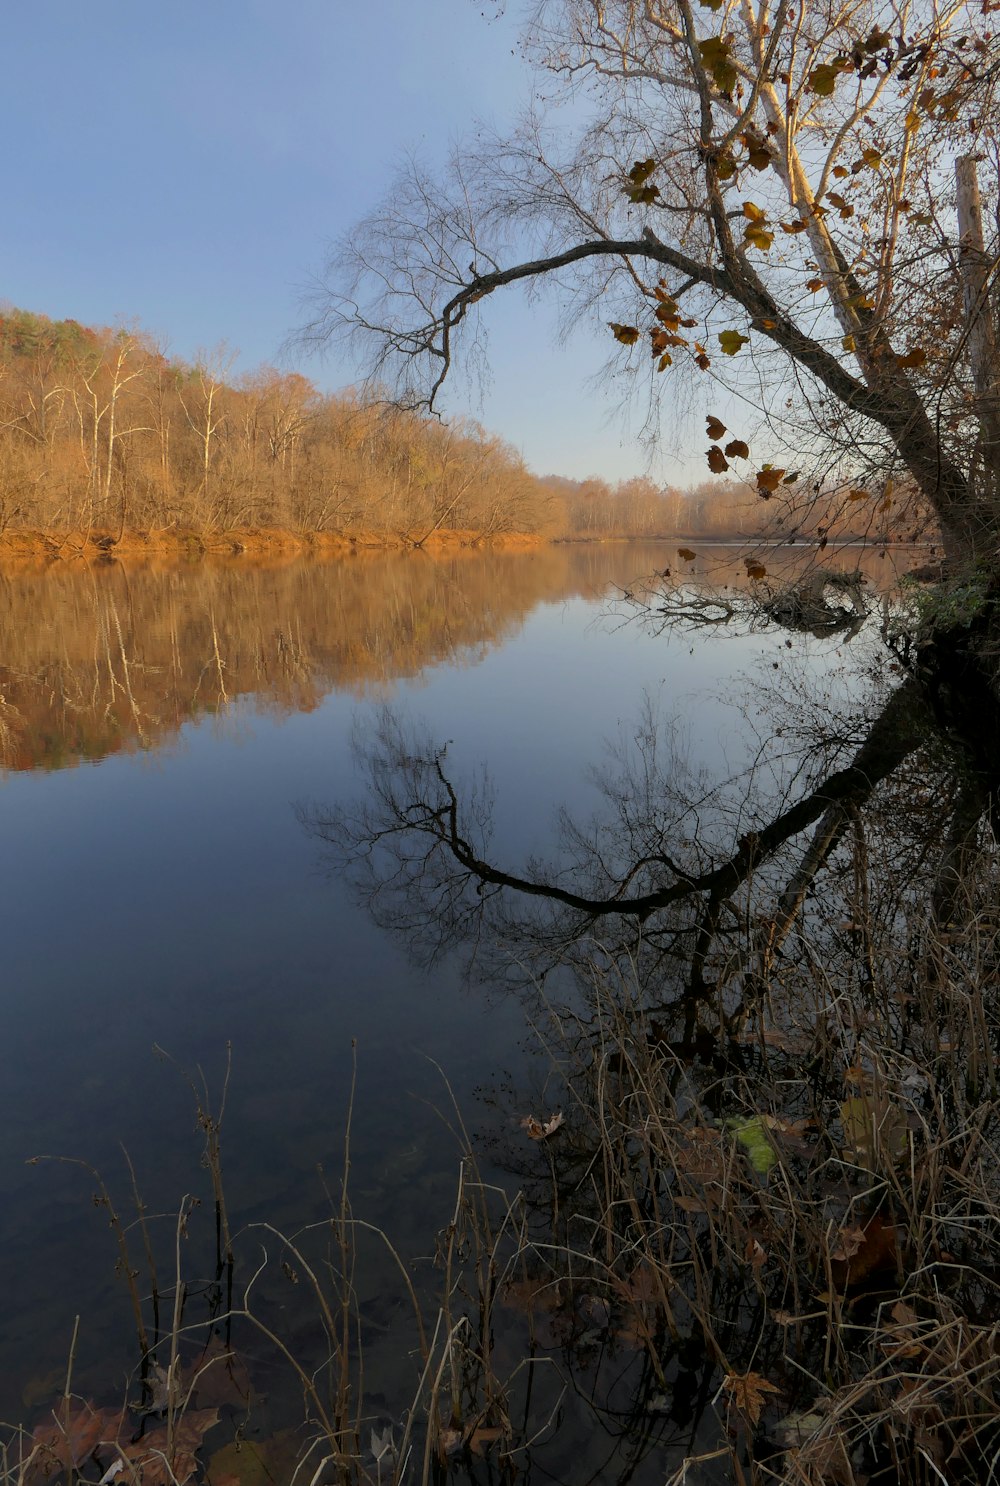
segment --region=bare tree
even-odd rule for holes
[[[954,172],[968,183],[979,165],[996,197],[998,61],[987,7],[964,0],[854,0],[832,7],[813,0],[637,0],[540,0],[525,37],[527,55],[545,75],[546,111],[532,114],[509,139],[478,131],[474,146],[456,152],[440,182],[411,162],[383,206],[361,223],[335,256],[311,334],[351,331],[374,377],[395,380],[398,396],[408,405],[434,407],[457,355],[481,351],[483,301],[509,284],[551,282],[570,315],[588,313],[609,326],[623,356],[645,359],[654,376],[683,370],[741,387],[760,405],[806,427],[817,467],[838,466],[833,492],[842,502],[897,503],[908,485],[931,507],[953,560],[991,558],[1000,537],[996,410],[997,366],[977,349],[995,340],[997,224],[973,213],[958,221]],[[779,451],[750,447],[709,417],[711,470],[745,467],[763,498],[791,497],[808,482]],[[557,106],[568,99],[583,122],[571,146]]]

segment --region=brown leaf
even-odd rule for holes
[[[88,1402],[68,1401],[64,1399],[52,1410],[48,1420],[35,1428],[32,1438],[37,1453],[33,1470],[38,1467],[38,1474],[28,1474],[27,1480],[44,1480],[56,1469],[67,1471],[78,1469],[101,1444],[115,1445],[123,1427],[125,1413],[123,1409],[96,1409]]]
[[[192,1405],[200,1409],[230,1405],[239,1408],[248,1408],[253,1403],[255,1395],[245,1362],[234,1352],[226,1347],[221,1337],[212,1336],[199,1356],[184,1372],[185,1393],[190,1389]]]
[[[763,578],[767,575],[767,570],[765,566],[758,562],[747,562],[746,566],[746,570],[748,578],[758,580]]]
[[[706,433],[711,440],[716,441],[720,439],[727,431],[726,426],[717,417],[709,415],[706,419]]]
[[[766,1404],[768,1394],[777,1394],[780,1390],[760,1375],[750,1372],[744,1375],[727,1374],[724,1380],[724,1385],[737,1409],[747,1418],[751,1425],[755,1427]]]
[[[172,1440],[165,1424],[133,1442],[118,1445],[123,1454],[141,1468],[143,1486],[183,1486],[198,1470],[196,1455],[204,1436],[218,1421],[218,1409],[189,1410],[175,1420]]]
[[[678,555],[685,561],[692,561],[696,559],[697,554],[691,549],[684,547],[679,547],[677,550]]]
[[[521,1120],[520,1124],[531,1140],[540,1141],[550,1136],[564,1124],[564,1115],[560,1112],[551,1116],[548,1120],[541,1122],[531,1115],[526,1116]]]
[[[738,439],[733,439],[725,446],[724,453],[729,458],[740,458],[745,459],[749,457],[749,447],[745,441]]]
[[[786,472],[783,468],[774,468],[766,465],[762,470],[756,472],[756,480],[758,491],[770,493],[776,490]]]
[[[729,468],[728,462],[721,448],[714,444],[706,452],[707,462],[711,472],[718,474],[725,473]]]

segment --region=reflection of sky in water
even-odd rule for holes
[[[0,1176],[11,1221],[2,1262],[7,1350],[0,1354],[0,1407],[10,1414],[26,1377],[63,1361],[74,1311],[83,1310],[80,1374],[100,1371],[110,1325],[126,1332],[107,1230],[88,1208],[88,1181],[67,1170],[23,1165],[36,1152],[85,1157],[119,1176],[118,1140],[127,1142],[152,1205],[176,1203],[198,1165],[189,1091],[150,1051],[157,1042],[187,1068],[200,1061],[213,1087],[220,1085],[226,1040],[233,1043],[234,1073],[224,1141],[233,1211],[295,1223],[314,1211],[316,1162],[337,1167],[353,1037],[359,1041],[355,1182],[364,1215],[427,1240],[445,1218],[455,1150],[430,1104],[447,1102],[439,1074],[417,1051],[439,1060],[466,1106],[475,1086],[517,1057],[517,1007],[464,991],[448,964],[421,975],[318,865],[316,845],[296,822],[294,802],[332,802],[358,789],[348,743],[353,723],[374,716],[375,702],[332,691],[313,712],[279,718],[241,701],[226,717],[187,724],[162,752],[122,756],[66,772],[9,774],[1,787],[4,993],[0,1007],[6,1114],[0,1137]],[[448,741],[456,780],[487,762],[498,794],[496,852],[514,866],[526,850],[546,848],[556,806],[589,813],[598,800],[586,770],[637,716],[643,692],[681,720],[693,763],[710,768],[741,763],[747,732],[739,711],[719,698],[731,676],[777,655],[797,667],[781,633],[696,642],[597,619],[597,604],[576,599],[537,607],[514,637],[470,667],[437,667],[398,687],[392,704]],[[808,651],[840,663],[835,643],[809,642]]]

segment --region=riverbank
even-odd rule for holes
[[[127,530],[120,533],[98,529],[61,532],[48,529],[13,529],[0,534],[0,562],[98,561],[123,558],[163,557],[194,561],[207,556],[266,558],[315,556],[326,557],[348,556],[361,551],[425,550],[438,552],[462,548],[488,548],[498,550],[530,550],[547,544],[547,539],[534,533],[508,532],[487,537],[472,530],[441,529],[421,539],[402,533],[363,532],[350,536],[332,532],[296,531],[278,528],[241,528],[207,531],[190,528],[173,527],[156,530]]]

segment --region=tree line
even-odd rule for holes
[[[103,532],[120,538],[124,532],[175,529],[206,533],[269,528],[422,544],[442,533],[459,531],[474,541],[514,535],[591,540],[628,537],[749,535],[761,530],[761,508],[753,489],[737,480],[704,483],[688,491],[640,477],[615,483],[533,475],[516,449],[470,421],[442,422],[345,391],[327,395],[301,374],[265,366],[237,376],[224,349],[188,362],[167,356],[151,336],[135,328],[96,329],[15,309],[0,314],[0,531]]]

